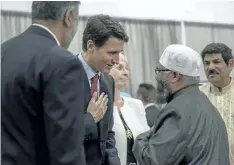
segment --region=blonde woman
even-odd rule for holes
[[[120,59],[119,64],[114,66],[109,74],[114,78],[115,84],[115,93],[114,110],[113,114],[114,118],[114,124],[113,129],[115,132],[116,146],[121,163],[121,165],[128,165],[132,164],[137,163],[133,155],[132,151],[132,147],[134,143],[134,139],[140,134],[148,130],[149,130],[146,119],[143,103],[139,100],[128,97],[121,97],[120,92],[126,85],[128,81],[128,62],[126,58],[123,54],[120,54]]]

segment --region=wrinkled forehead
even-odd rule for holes
[[[223,60],[222,54],[220,53],[213,53],[211,54],[205,54],[204,59],[204,61],[210,61],[219,60]]]

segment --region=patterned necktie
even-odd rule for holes
[[[93,94],[95,91],[97,91],[98,88],[97,88],[99,76],[97,73],[91,80],[91,98]]]

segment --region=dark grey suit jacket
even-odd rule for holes
[[[153,127],[154,124],[157,118],[157,114],[159,113],[159,109],[154,105],[150,105],[152,106],[149,106],[146,108],[145,109],[147,122],[149,127]]]
[[[160,112],[153,128],[149,131],[140,135],[136,138],[133,150],[136,158],[140,165],[229,165],[229,153],[227,132],[224,121],[217,110],[212,104],[205,94],[198,89],[198,86],[192,85],[181,90],[172,95],[168,103]]]
[[[117,149],[115,147],[115,141],[114,132],[112,131],[113,123],[113,114],[114,92],[114,82],[113,78],[109,75],[107,75],[101,74],[100,81],[100,93],[105,92],[108,96],[108,107],[106,112],[103,118],[96,124],[91,114],[86,112],[85,117],[85,139],[84,143],[86,159],[87,165],[120,165],[120,161],[117,153]],[[85,88],[86,92],[85,103],[85,109],[89,108],[88,107],[89,102],[91,98],[90,93],[90,86],[88,80],[89,79],[86,79]]]
[[[62,47],[58,46],[55,40],[51,34],[43,28],[35,26],[31,26],[22,34],[9,40],[1,45],[2,50],[1,63],[2,68],[1,95],[1,122],[2,126],[1,133],[1,154],[2,165],[85,165],[83,142],[84,138],[84,89],[84,80],[86,76],[82,65],[76,57]]]

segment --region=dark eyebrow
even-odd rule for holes
[[[217,58],[216,59],[208,60],[204,60],[204,62],[217,61],[221,61],[221,59]]]
[[[221,59],[215,59],[212,61],[221,61]]]
[[[121,51],[123,50],[119,51],[111,51],[111,50],[106,53],[108,53],[115,54],[123,52]]]

